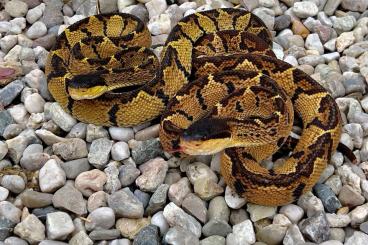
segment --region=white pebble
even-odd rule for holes
[[[49,239],[56,240],[62,240],[66,239],[69,234],[73,232],[75,228],[73,222],[71,218],[68,213],[62,212],[53,212],[47,214],[46,222],[47,236]]]
[[[169,226],[164,216],[163,215],[163,211],[160,211],[158,212],[152,216],[151,220],[151,224],[158,226],[160,230],[161,235],[165,235],[169,228]]]
[[[0,202],[3,201],[5,201],[7,198],[9,194],[9,190],[1,186],[0,187]]]
[[[6,143],[2,141],[0,141],[0,160],[2,160],[6,155],[8,151],[8,147]]]
[[[129,140],[134,139],[134,132],[132,128],[126,128],[114,127],[110,127],[109,130],[110,135],[113,140],[120,141],[128,142]]]
[[[238,209],[245,205],[246,201],[247,200],[241,197],[233,190],[228,186],[227,186],[225,190],[225,200],[227,204],[230,208],[237,209]]]
[[[44,23],[40,21],[35,21],[37,22],[33,23],[31,27],[27,30],[26,34],[29,38],[34,39],[44,36],[47,32],[47,28],[45,24]]]
[[[39,113],[43,112],[44,108],[45,100],[37,93],[30,94],[32,95],[27,96],[24,102],[25,107],[29,113]]]
[[[44,10],[45,10],[45,3],[41,3],[41,4],[29,10],[26,16],[26,20],[31,24],[35,23],[38,19],[40,19],[42,15]]]
[[[39,176],[39,185],[41,189],[42,192],[53,192],[61,187],[65,184],[66,180],[66,176],[64,171],[54,159],[50,159],[50,160],[46,162],[44,166],[40,169]]]
[[[122,141],[116,143],[112,146],[111,153],[112,159],[116,161],[120,161],[129,158],[130,154],[129,148],[128,144]]]

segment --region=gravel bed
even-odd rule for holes
[[[194,157],[190,159],[176,159],[162,151],[158,138],[158,125],[146,124],[131,128],[103,127],[78,122],[54,101],[48,91],[44,68],[47,56],[57,37],[68,25],[95,13],[95,0],[0,0],[0,244],[82,245],[95,244],[127,245],[186,244],[216,245],[281,244],[368,245],[368,86],[368,0],[200,0],[188,2],[184,0],[101,0],[102,13],[121,12],[136,15],[146,23],[153,36],[154,51],[158,54],[172,27],[183,17],[198,11],[241,5],[260,17],[272,31],[274,38],[273,48],[277,57],[305,71],[329,91],[339,105],[344,123],[341,141],[355,153],[358,163],[354,165],[339,152],[334,153],[330,162],[313,191],[304,195],[295,203],[280,207],[268,207],[251,204],[239,197],[226,186],[219,172],[219,156]],[[16,78],[6,73],[9,66],[22,72]]]

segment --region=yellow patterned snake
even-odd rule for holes
[[[339,142],[341,122],[338,106],[326,90],[305,73],[276,58],[271,50],[271,35],[261,20],[253,14],[241,9],[217,9],[193,14],[184,18],[172,29],[162,50],[161,66],[150,49],[151,36],[144,24],[136,17],[126,14],[115,14],[91,16],[68,27],[58,38],[56,46],[51,50],[46,68],[49,89],[54,97],[64,108],[81,121],[106,126],[130,126],[149,121],[162,115],[160,126],[160,139],[164,150],[175,154],[212,154],[221,150],[221,173],[228,185],[251,202],[264,205],[280,205],[292,202],[311,189],[329,161]],[[301,121],[302,132],[298,141],[282,164],[277,164],[271,169],[264,168],[259,163],[287,144],[295,116]]]

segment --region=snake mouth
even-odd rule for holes
[[[101,96],[102,95],[109,90],[107,88],[106,86],[94,86],[96,87],[86,88],[75,88],[69,87],[68,90],[70,95],[72,99],[77,100],[94,99]]]

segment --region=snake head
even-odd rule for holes
[[[73,100],[93,99],[99,97],[109,90],[103,78],[98,75],[94,74],[85,74],[83,75],[79,75],[75,76],[70,80],[69,80],[67,84],[68,88],[68,91]]]
[[[216,153],[226,148],[234,146],[236,142],[231,139],[231,131],[226,119],[212,118],[205,118],[199,120],[195,122],[186,129],[182,135],[180,141],[180,145],[182,148],[184,153],[191,155],[208,155]]]

